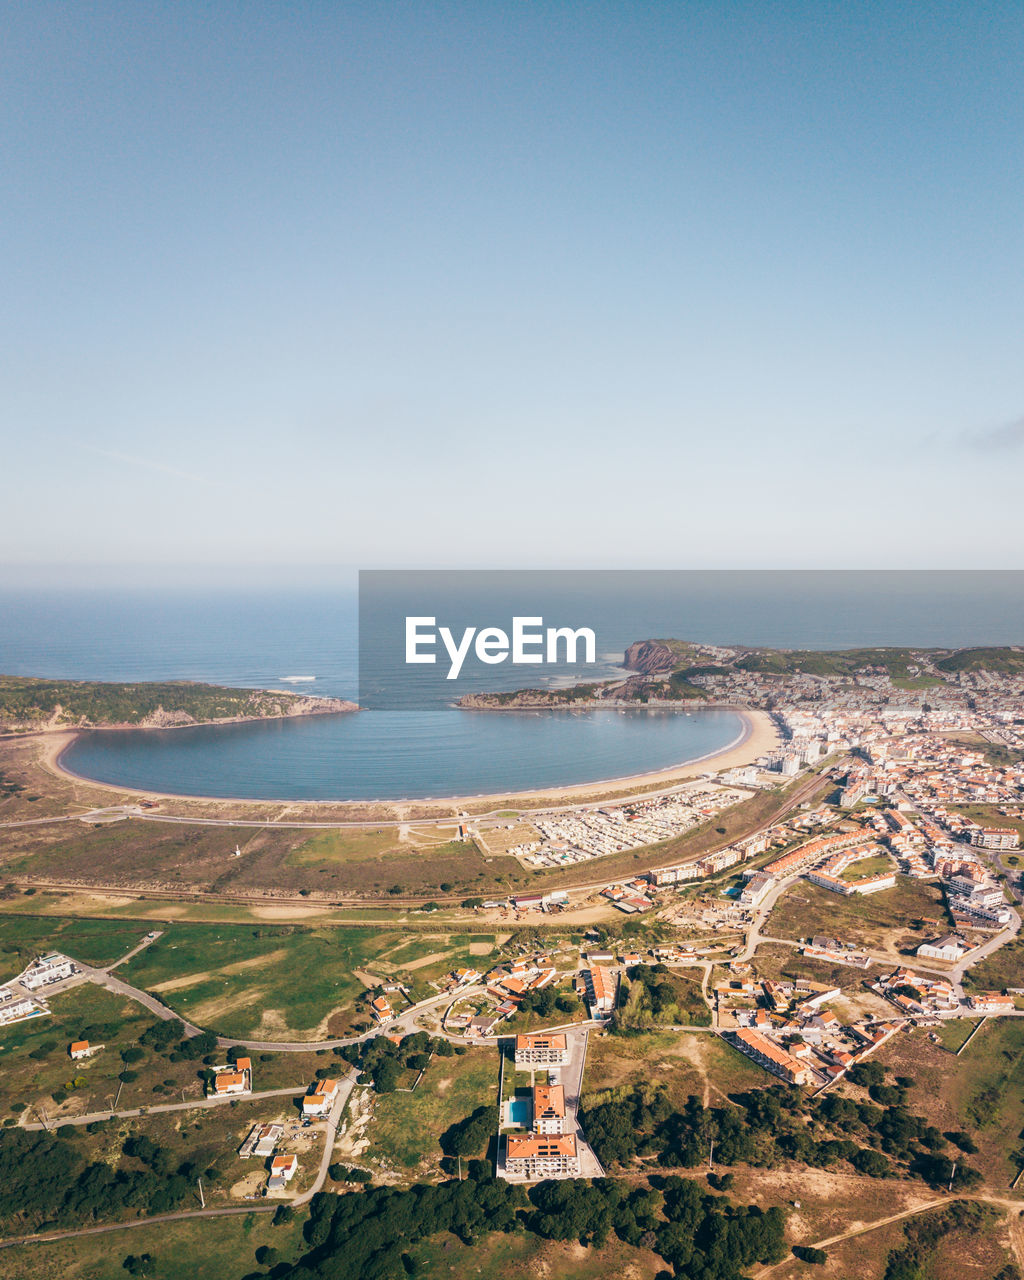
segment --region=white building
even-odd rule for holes
[[[566,1065],[569,1061],[569,1053],[566,1036],[562,1034],[538,1034],[534,1035],[517,1035],[515,1040],[514,1057],[516,1065]]]
[[[6,988],[0,991],[0,1026],[7,1025],[32,1017],[40,1016],[46,1011],[33,1001],[25,997],[17,996]]]
[[[580,1163],[575,1134],[551,1135],[518,1135],[510,1134],[506,1141],[506,1171],[509,1175],[535,1181],[550,1178],[580,1177]]]
[[[298,1169],[297,1156],[293,1155],[274,1157],[271,1162],[270,1175],[268,1183],[268,1190],[274,1191],[284,1189],[286,1185],[294,1176]]]
[[[534,1086],[532,1093],[533,1117],[533,1127],[536,1134],[549,1136],[563,1134],[566,1115],[563,1086],[559,1085]]]
[[[758,906],[768,893],[774,883],[774,878],[770,875],[763,872],[757,872],[748,879],[740,894],[739,902],[743,906],[752,908]]]
[[[1008,828],[975,828],[969,834],[969,841],[972,846],[998,851],[1015,849],[1019,847],[1020,841],[1019,833],[1016,829]]]
[[[69,958],[58,953],[51,953],[38,959],[24,971],[19,980],[22,985],[31,991],[70,977],[76,972],[76,966]]]
[[[949,935],[943,938],[921,944],[917,949],[916,955],[951,962],[959,961],[971,948],[964,941],[955,935]]]
[[[325,1079],[317,1082],[303,1099],[303,1115],[313,1117],[321,1117],[329,1114],[336,1098],[340,1087],[339,1080]]]

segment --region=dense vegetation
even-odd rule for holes
[[[938,660],[935,665],[941,670],[953,673],[958,672],[988,671],[999,674],[1016,675],[1024,673],[1024,650],[1004,647],[963,649]]]
[[[30,728],[53,721],[70,726],[137,725],[162,712],[197,722],[241,718],[263,718],[284,715],[305,700],[299,695],[250,689],[233,689],[193,682],[131,683],[88,682],[0,676],[0,728]]]
[[[831,651],[810,651],[761,649],[748,652],[735,663],[736,667],[742,670],[772,674],[806,674],[824,676],[850,676],[856,671],[872,668],[886,671],[891,678],[905,678],[911,674],[911,667],[920,667],[918,654],[927,654],[927,650],[916,651],[902,648],[880,648]]]
[[[709,1161],[713,1141],[715,1164],[774,1167],[787,1159],[815,1167],[827,1167],[845,1161],[858,1172],[874,1177],[916,1176],[936,1187],[970,1188],[980,1182],[980,1174],[959,1159],[956,1165],[943,1152],[948,1144],[943,1134],[906,1109],[906,1088],[877,1082],[873,1074],[867,1086],[873,1100],[861,1102],[833,1092],[816,1101],[782,1085],[737,1096],[733,1105],[706,1109],[695,1096],[677,1111],[661,1086],[609,1091],[587,1105],[581,1115],[582,1126],[597,1156],[607,1168],[630,1165],[637,1157],[654,1157],[661,1166],[692,1168]]]
[[[88,1161],[77,1149],[73,1126],[68,1137],[14,1129],[6,1130],[0,1146],[0,1234],[22,1234],[45,1228],[71,1228],[103,1220],[127,1216],[162,1214],[185,1204],[190,1199],[198,1174],[216,1181],[217,1171],[197,1167],[143,1137],[129,1139],[120,1158],[113,1163]]]
[[[360,1070],[359,1083],[372,1084],[377,1093],[393,1092],[406,1073],[418,1073],[427,1067],[431,1055],[448,1056],[467,1052],[460,1046],[454,1046],[445,1038],[431,1037],[426,1031],[407,1034],[397,1044],[386,1036],[378,1035],[360,1043],[337,1048],[334,1052]],[[326,1068],[321,1072],[325,1077],[331,1071]]]
[[[652,966],[640,965],[625,972],[619,986],[617,1004],[612,1025],[612,1033],[624,1035],[640,1034],[661,1026],[680,1025],[710,1026],[711,1016],[696,984],[689,979],[673,973],[663,963]]]
[[[780,1261],[785,1255],[783,1210],[735,1206],[726,1199],[708,1194],[697,1182],[676,1177],[656,1179],[649,1185],[630,1187],[608,1179],[543,1182],[529,1191],[492,1178],[485,1162],[472,1161],[469,1179],[402,1190],[381,1187],[339,1196],[321,1194],[314,1198],[305,1232],[309,1252],[294,1265],[274,1272],[275,1277],[334,1280],[395,1280],[416,1273],[415,1244],[443,1232],[450,1232],[468,1245],[490,1232],[528,1231],[546,1239],[573,1240],[600,1247],[613,1235],[630,1244],[659,1252],[677,1276],[692,1280],[737,1280],[752,1263]]]
[[[890,1252],[883,1280],[926,1280],[934,1274],[933,1264],[943,1240],[956,1231],[975,1236],[980,1230],[998,1220],[1000,1214],[993,1206],[967,1201],[956,1201],[939,1211],[913,1219],[904,1226],[906,1244]],[[993,1280],[1020,1280],[1020,1273],[1014,1264],[1009,1264]]]

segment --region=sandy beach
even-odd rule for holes
[[[648,792],[653,788],[669,788],[692,778],[749,764],[777,746],[780,740],[775,724],[765,712],[744,707],[730,706],[744,724],[739,737],[720,751],[660,771],[592,781],[565,787],[479,795],[384,801],[282,800],[257,800],[235,797],[194,796],[113,786],[73,773],[62,764],[61,757],[77,736],[77,731],[52,731],[33,736],[38,745],[37,763],[47,772],[79,785],[84,784],[110,798],[107,803],[125,803],[125,798],[188,805],[244,806],[247,811],[280,812],[283,803],[298,809],[308,809],[321,823],[336,811],[339,822],[372,823],[408,821],[411,810],[440,819],[465,811],[478,816],[491,809],[581,804],[607,798],[613,793],[626,797],[631,791]]]

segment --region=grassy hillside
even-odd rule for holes
[[[936,666],[942,670],[952,673],[962,672],[987,671],[999,674],[1014,675],[1024,674],[1024,650],[1004,647],[1000,648],[991,647],[966,649],[958,651],[937,661]]]
[[[918,655],[931,652],[926,650],[913,651],[901,648],[859,649],[834,651],[764,650],[751,651],[737,661],[736,666],[743,670],[776,674],[807,674],[827,676],[846,676],[869,667],[884,669],[891,677],[904,678],[910,674],[910,667],[919,667]]]
[[[0,676],[0,728],[29,728],[53,724],[73,726],[140,725],[165,718],[167,723],[212,721],[240,718],[268,718],[309,710],[322,702],[325,709],[342,709],[343,704],[327,699],[314,701],[297,694],[249,689],[234,689],[193,682],[116,683],[52,680],[28,677]]]

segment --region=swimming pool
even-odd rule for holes
[[[529,1098],[525,1097],[512,1098],[508,1105],[509,1123],[522,1127],[528,1127],[530,1119],[531,1105]]]

